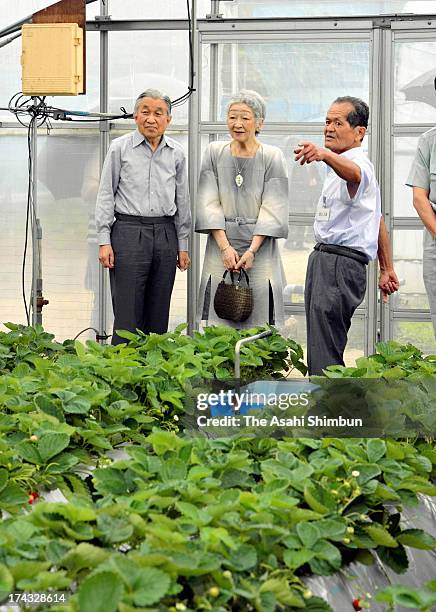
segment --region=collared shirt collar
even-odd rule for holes
[[[363,154],[365,157],[365,153],[363,151],[362,145],[361,146],[355,147],[354,147],[343,152],[341,155],[349,159],[353,159],[357,157],[361,157]]]
[[[146,139],[143,134],[142,134],[137,128],[133,134],[133,147],[135,147],[141,144],[146,141]],[[170,148],[174,148],[173,144],[172,144],[164,134],[160,143],[158,147],[159,148],[163,146],[169,146]]]

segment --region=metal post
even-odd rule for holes
[[[19,37],[21,37],[21,32],[20,32],[16,34],[15,34],[4,41],[0,42],[0,48],[7,45]]]
[[[100,33],[100,112],[107,113],[108,109],[108,40],[109,32],[102,29]],[[99,335],[102,336],[106,333],[107,319],[107,284],[108,274],[106,269],[99,265],[99,321],[98,325],[99,331]],[[109,145],[109,123],[106,121],[100,121],[100,172],[102,169],[103,165]],[[109,5],[109,0],[100,0],[100,16],[104,18],[108,18]]]
[[[238,341],[235,346],[235,377],[239,382],[240,376],[240,350],[243,345],[272,335],[272,330],[267,330],[255,335],[244,338]]]
[[[383,156],[382,202],[384,203],[384,214],[386,226],[389,233],[392,250],[394,242],[394,214],[393,197],[394,157],[393,153],[394,145],[393,133],[394,117],[394,74],[393,55],[394,49],[392,29],[382,31],[382,44],[383,56],[380,73],[380,85],[382,89],[383,110],[381,114],[383,147],[381,149]],[[391,340],[393,333],[393,317],[395,294],[388,299],[388,304],[380,303],[381,341]]]
[[[210,89],[209,93],[210,97],[209,112],[209,120],[212,122],[218,122],[218,43],[210,43]]]
[[[1,30],[0,31],[0,37],[14,33],[19,30],[21,30],[21,26],[24,24],[32,22],[33,14],[32,14],[20,20]]]
[[[37,217],[37,125],[38,121],[35,115],[32,120],[32,127],[31,134],[32,138],[31,147],[32,162],[31,185],[31,217],[32,241],[32,326],[42,322],[42,312],[38,313],[38,288],[42,289],[42,281],[40,271],[40,257],[39,242],[41,237],[39,220]],[[34,108],[37,106],[38,100],[34,96],[33,101]]]
[[[211,3],[211,16],[212,18],[216,18],[219,14],[219,0],[212,0]]]
[[[372,38],[370,61],[370,75],[371,107],[370,111],[371,123],[371,139],[369,151],[369,155],[374,165],[379,184],[382,185],[383,173],[383,160],[380,153],[383,149],[383,139],[381,135],[381,123],[380,118],[382,114],[382,93],[380,87],[380,75],[383,65],[382,32],[381,28],[374,27],[371,34]],[[379,291],[378,288],[378,265],[377,261],[368,265],[368,279],[367,300],[365,322],[365,355],[372,354],[375,349],[375,342],[377,342],[377,335],[379,322],[378,311],[379,313],[378,302]]]
[[[199,256],[199,239],[194,230],[196,209],[197,174],[198,160],[198,151],[200,143],[199,132],[199,99],[198,82],[199,50],[197,26],[197,0],[191,0],[192,37],[193,51],[193,85],[194,91],[189,99],[189,128],[188,141],[189,185],[191,201],[191,210],[193,221],[190,237],[191,268],[188,272],[188,299],[187,308],[188,334],[192,334],[196,326],[196,310],[199,282],[200,267]]]
[[[238,62],[239,54],[239,48],[238,42],[232,42],[231,45],[231,91],[234,92],[239,90],[238,80],[239,66],[239,60]]]

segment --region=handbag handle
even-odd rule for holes
[[[249,285],[249,278],[247,272],[242,268],[241,267],[236,284],[240,283],[242,279],[242,275],[244,275],[248,287]],[[232,284],[235,284],[233,272],[234,271],[230,271],[230,276]],[[226,276],[229,271],[229,270],[226,269],[223,275],[223,280],[225,280]]]

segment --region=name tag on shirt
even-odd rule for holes
[[[319,203],[316,212],[315,217],[316,221],[323,222],[328,221],[330,217],[330,213],[331,209],[326,206],[327,202],[327,199],[325,195],[322,198],[322,205],[320,201]]]
[[[316,221],[324,222],[329,220],[330,216],[331,209],[329,208],[322,207],[317,209],[315,217]]]

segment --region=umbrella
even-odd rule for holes
[[[405,95],[406,101],[412,101],[423,102],[436,108],[436,65],[435,68],[420,75],[401,88],[401,90]]]

